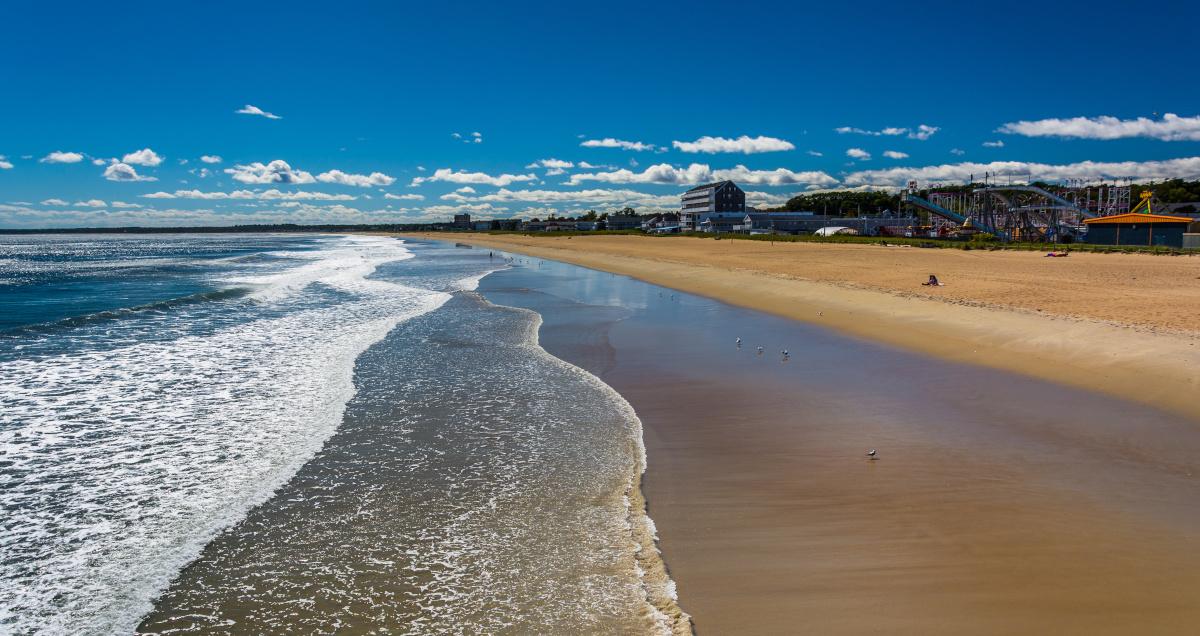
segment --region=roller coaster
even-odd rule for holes
[[[1055,242],[1080,235],[1083,231],[1083,221],[1088,218],[1128,212],[1130,187],[1118,185],[1090,185],[1075,184],[1051,190],[1035,185],[1004,185],[986,184],[945,191],[930,190],[926,196],[920,196],[916,182],[911,182],[901,196],[902,204],[928,213],[935,226],[955,225],[989,233],[1005,240],[1025,240]]]

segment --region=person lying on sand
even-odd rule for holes
[[[922,283],[923,286],[943,286],[934,274],[930,274],[927,282]]]
[[[1056,258],[1061,257],[1066,257],[1069,255],[1068,252],[1062,251],[1053,251],[1045,254],[1045,257],[1052,257]]]

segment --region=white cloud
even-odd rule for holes
[[[928,139],[941,129],[937,127],[931,126],[924,124],[920,124],[916,128],[900,127],[889,127],[878,130],[872,130],[853,127],[839,127],[834,130],[840,134],[857,134],[871,136],[906,136],[911,139],[921,140],[923,141]]]
[[[626,150],[641,151],[653,151],[658,149],[657,145],[636,141],[629,141],[612,138],[597,139],[582,141],[579,146],[593,148],[618,148]]]
[[[1055,118],[1007,123],[998,128],[997,132],[1033,137],[1052,137],[1103,140],[1140,137],[1169,141],[1200,141],[1200,116],[1182,117],[1172,113],[1167,113],[1159,120],[1142,117],[1124,120],[1111,116],[1062,118]]]
[[[677,149],[686,153],[738,153],[748,154],[794,150],[795,146],[790,142],[777,138],[762,136],[751,138],[745,134],[735,139],[721,137],[703,136],[693,142],[673,141],[672,145]]]
[[[962,149],[956,148],[952,148],[949,152],[954,155],[957,156],[961,156],[967,154]]]
[[[68,205],[68,202],[62,199],[56,198],[52,198],[41,201],[41,205],[54,206],[64,206]]]
[[[882,153],[885,157],[893,159],[904,159],[909,157],[908,153],[898,152],[900,151],[887,150]]]
[[[96,226],[120,227],[125,226],[159,227],[170,226],[227,226],[241,224],[281,223],[287,222],[305,224],[341,223],[350,224],[375,223],[428,222],[438,220],[448,220],[446,214],[454,209],[446,206],[432,214],[421,208],[400,208],[358,209],[335,203],[304,203],[294,206],[287,202],[280,202],[254,209],[245,210],[211,209],[181,209],[149,207],[116,210],[110,209],[101,216],[90,210],[72,208],[52,210],[0,205],[0,226],[30,228]],[[485,205],[471,211],[483,219],[495,209]]]
[[[447,216],[465,212],[474,215],[479,215],[483,218],[488,215],[503,214],[508,214],[507,208],[499,208],[488,203],[480,204],[438,205],[429,206],[423,209],[426,215],[439,216]]]
[[[93,199],[85,201],[78,201],[73,205],[83,207],[100,208],[107,207],[107,203],[105,201],[97,199]]]
[[[861,161],[871,160],[871,154],[868,152],[860,148],[851,148],[846,150],[845,154],[849,157]]]
[[[895,192],[900,191],[901,187],[891,186],[860,185],[852,187],[836,186],[827,188],[823,188],[818,186],[810,186],[806,189],[805,194],[819,194],[845,192]]]
[[[199,158],[203,163],[214,164],[221,163],[223,160],[221,156],[217,155],[204,155]]]
[[[1086,161],[1069,164],[1049,164],[1011,161],[983,163],[969,162],[920,167],[903,167],[855,172],[846,176],[844,182],[851,185],[860,184],[901,186],[912,180],[924,182],[966,181],[972,175],[981,176],[986,172],[1018,182],[1035,181],[1054,181],[1068,179],[1107,179],[1130,178],[1137,180],[1151,180],[1173,178],[1193,179],[1200,178],[1200,156],[1167,160],[1140,162],[1100,162]]]
[[[384,198],[394,200],[423,200],[426,198],[422,195],[413,193],[399,195],[391,193],[385,193]]]
[[[395,178],[380,172],[374,172],[369,175],[351,174],[336,169],[317,175],[316,179],[321,182],[360,187],[387,186],[395,182]]]
[[[293,201],[297,200],[352,201],[358,197],[350,195],[303,191],[284,192],[277,189],[272,189],[259,192],[248,190],[238,190],[230,192],[211,191],[207,192],[194,190],[177,190],[173,192],[155,192],[142,195],[143,198],[158,199],[234,200],[261,200],[270,201],[274,200]]]
[[[7,170],[13,168],[13,164],[7,160],[7,159],[4,155],[0,155],[0,169]]]
[[[130,203],[119,201],[114,201],[110,203],[111,208],[124,209],[132,209],[141,208],[145,206],[138,204]]]
[[[130,182],[145,181],[156,181],[158,178],[139,175],[133,167],[125,163],[119,162],[114,162],[105,169],[103,175],[107,180],[114,181],[126,181]]]
[[[983,142],[982,145],[983,147],[994,148],[1003,148],[1005,145],[1002,140],[997,140],[995,141],[991,141]]]
[[[507,186],[515,182],[536,180],[536,176],[532,174],[517,175],[509,174],[503,174],[495,176],[480,172],[467,172],[463,170],[457,171],[447,168],[437,169],[430,177],[415,177],[409,185],[416,186],[426,182],[445,182],[461,184],[489,185],[499,187]]]
[[[795,195],[783,194],[779,194],[757,191],[745,191],[747,204],[757,207],[779,206],[785,203]]]
[[[808,155],[816,157],[822,157],[824,156],[822,152],[811,150],[810,150],[806,152]]]
[[[164,159],[148,147],[140,150],[124,155],[121,162],[132,165],[138,165],[148,167],[155,167],[161,164]]]
[[[679,195],[657,195],[625,189],[591,189],[566,191],[538,189],[512,190],[501,188],[498,192],[477,196],[468,196],[460,191],[443,195],[440,199],[462,204],[469,203],[501,203],[524,202],[539,204],[567,205],[572,203],[576,206],[605,204],[617,206],[629,205],[643,208],[674,209],[679,205]],[[558,210],[539,210],[530,213],[535,215]]]
[[[774,186],[800,184],[828,184],[837,183],[836,179],[822,171],[807,171],[797,172],[783,168],[779,168],[772,170],[751,170],[742,165],[738,165],[731,169],[719,169],[713,171],[713,179],[718,180],[731,180],[744,184]]]
[[[38,161],[44,163],[77,163],[83,160],[83,154],[75,152],[59,151],[53,151]]]
[[[472,194],[476,192],[475,188],[468,186],[462,186],[464,187],[457,188],[454,192],[465,194]]]
[[[263,110],[255,106],[247,104],[242,108],[235,111],[238,114],[261,116],[266,118],[275,120],[282,119],[282,117]]]
[[[588,173],[578,173],[571,176],[567,183],[571,185],[576,185],[582,182],[589,181],[612,183],[647,183],[670,184],[693,184],[712,179],[712,171],[708,165],[700,164],[692,164],[686,168],[677,168],[668,164],[665,163],[647,167],[644,171],[637,173],[627,169],[620,169],[606,172]]]
[[[572,162],[552,158],[547,159],[542,159],[531,163],[525,166],[526,169],[546,168],[552,170],[558,170],[557,174],[561,174],[564,170],[573,168],[576,165]]]
[[[784,185],[802,183],[836,183],[836,179],[821,171],[796,172],[783,168],[772,170],[752,170],[742,165],[729,169],[712,170],[708,165],[692,163],[686,168],[679,168],[664,163],[648,167],[640,173],[622,169],[607,172],[574,174],[568,181],[568,185],[577,185],[582,182],[589,181],[612,183],[649,183],[686,185],[728,179],[751,185]]]
[[[103,166],[116,161],[116,159],[114,158],[110,160],[106,160],[101,158],[94,158],[90,160],[93,166]]]
[[[225,169],[224,172],[231,175],[233,179],[242,183],[253,184],[307,184],[314,183],[315,179],[310,173],[300,170],[295,170],[284,160],[274,160],[266,164],[259,162],[243,165],[239,164],[232,168]]]

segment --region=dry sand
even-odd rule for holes
[[[547,351],[594,372],[628,399],[642,419],[649,466],[642,485],[667,564],[699,634],[1191,634],[1200,617],[1200,511],[1200,429],[1195,420],[1100,395],[984,368],[947,363],[706,300],[657,293],[600,272],[566,268],[530,259],[527,265],[487,278],[479,288],[495,302],[531,308],[545,316],[539,339]],[[623,296],[628,315],[600,308]],[[869,461],[862,453],[871,446],[881,449],[880,461]],[[794,359],[785,362],[777,353],[781,345],[791,346]],[[769,344],[769,354],[755,354],[755,344]],[[745,336],[746,346],[734,347],[734,334]]]
[[[1067,258],[1046,258],[1039,252],[926,249],[902,247],[608,235],[565,237],[436,233],[417,236],[499,248],[613,272],[754,309],[819,324],[854,335],[950,359],[1018,372],[1063,384],[1092,389],[1193,416],[1200,416],[1200,343],[1200,257],[1127,254],[1073,254]],[[946,284],[942,287],[921,287],[931,272]]]
[[[1039,384],[1034,406],[1007,408],[971,395],[995,389],[977,368],[955,371],[885,350],[869,360],[920,379],[926,391],[945,390],[938,400],[965,403],[965,411],[926,412],[918,403],[867,392],[852,404],[804,400],[803,378],[736,367],[708,345],[685,347],[653,330],[634,338],[631,325],[595,371],[631,401],[642,420],[649,463],[643,486],[680,599],[701,634],[1189,634],[1200,619],[1200,536],[1195,509],[1200,469],[1197,330],[1192,321],[1200,306],[1200,258],[1078,254],[1053,260],[1039,254],[617,236],[563,238],[445,234],[430,237],[488,246],[609,271],[926,353],[1103,391],[1172,410],[1185,416],[1150,415],[1106,398]],[[559,353],[585,366],[594,335],[575,328],[545,340],[569,340]],[[878,463],[862,457],[864,439],[884,450]],[[948,284],[931,290],[918,284],[934,272]],[[812,361],[814,372],[830,372],[836,361]]]

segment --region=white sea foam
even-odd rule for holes
[[[356,357],[400,322],[437,308],[450,295],[367,278],[381,263],[412,257],[399,241],[377,238],[332,239],[326,249],[304,255],[310,261],[288,271],[243,281],[256,287],[257,300],[279,304],[325,288],[341,293],[337,302],[301,304],[293,311],[275,311],[204,335],[0,363],[0,457],[9,464],[0,471],[0,507],[6,517],[0,543],[0,632],[128,634],[177,572],[221,529],[235,522],[287,481],[336,428],[354,391],[353,370]]]
[[[636,459],[635,472],[637,479],[631,476],[622,501],[625,511],[625,525],[630,531],[630,551],[638,557],[632,561],[632,573],[641,588],[646,607],[659,633],[668,635],[680,630],[691,631],[691,617],[677,607],[664,607],[663,598],[670,599],[669,606],[678,600],[675,582],[667,574],[656,544],[658,540],[656,525],[643,507],[633,505],[630,495],[640,487],[640,478],[647,468],[647,456],[643,436],[643,425],[631,404],[619,393],[597,376],[580,367],[550,354],[540,345],[540,329],[543,319],[539,313],[533,312],[535,318],[530,324],[531,333],[527,337],[530,346],[542,357],[561,367],[566,375],[571,375],[590,385],[604,395],[629,426]],[[650,541],[651,554],[647,554],[632,524],[640,522]],[[643,561],[662,571],[662,577],[650,578],[642,566]]]

